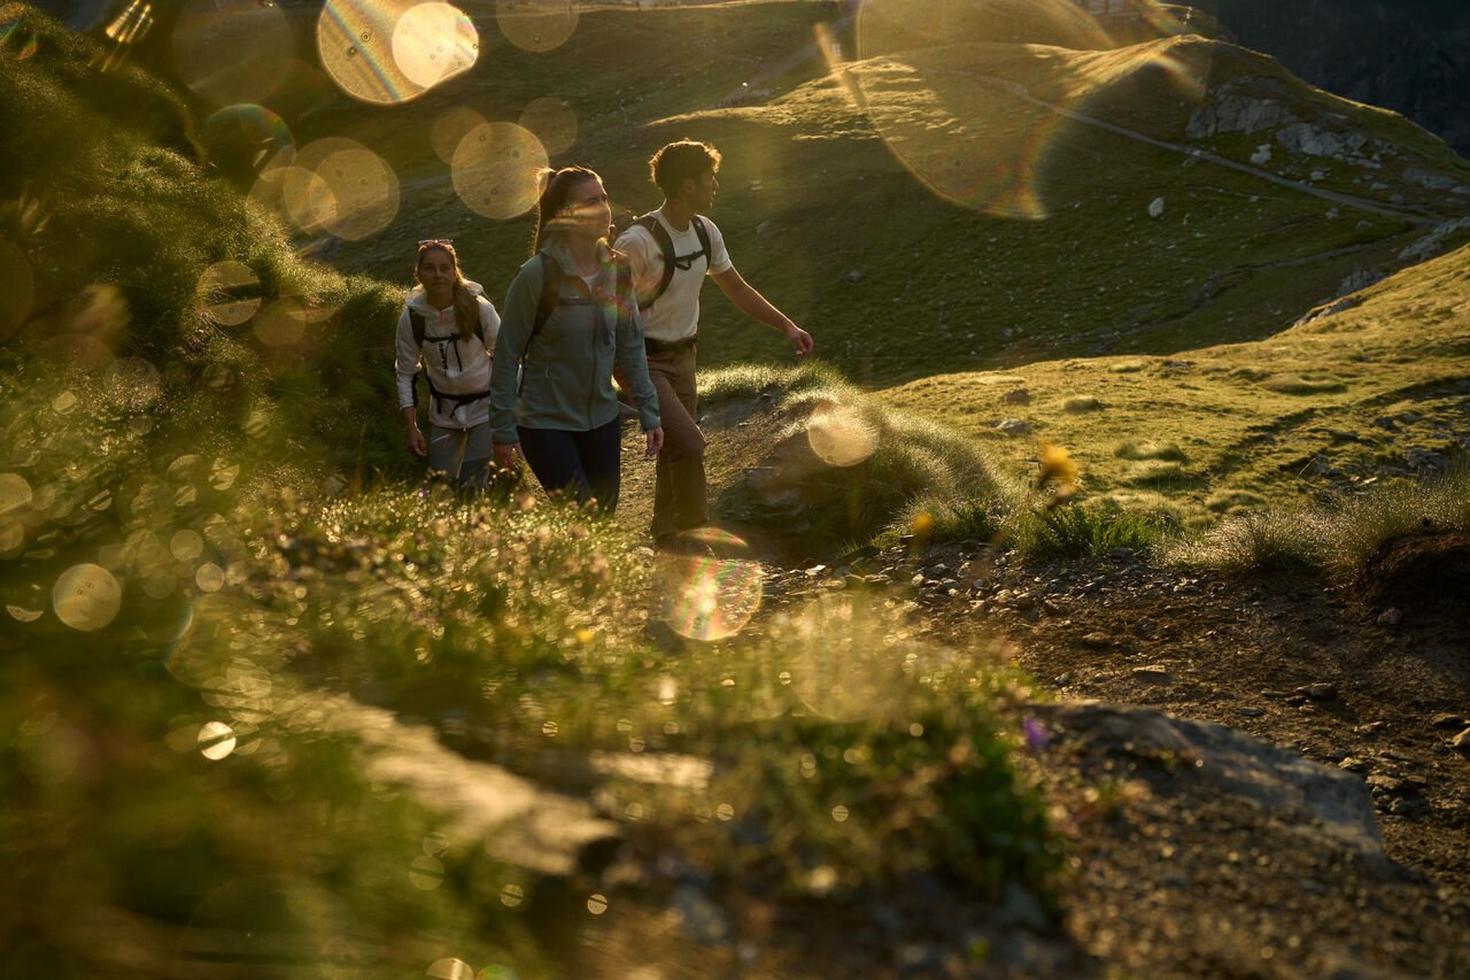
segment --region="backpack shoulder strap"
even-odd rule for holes
[[[707,272],[712,263],[712,249],[711,242],[706,225],[699,216],[695,215],[691,217],[691,222],[700,242],[701,253],[706,259]]]
[[[426,334],[426,322],[422,314],[410,308],[408,312],[413,337],[416,346],[421,348],[423,346]]]
[[[648,213],[637,220],[635,224],[647,230],[653,237],[662,255],[663,269],[660,281],[648,295],[639,297],[640,306],[647,308],[664,294],[672,280],[675,268],[675,255],[672,240],[666,227],[653,213]]]
[[[530,343],[545,324],[557,305],[560,293],[560,284],[564,273],[558,261],[544,251],[539,256],[542,274],[542,281],[535,316],[530,334],[528,335],[526,348],[528,352]]]

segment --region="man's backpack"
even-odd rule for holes
[[[683,270],[692,269],[694,261],[702,257],[706,260],[706,271],[713,255],[708,231],[701,218],[696,215],[691,217],[691,223],[699,239],[700,251],[686,256],[677,256],[668,229],[651,211],[637,219],[633,224],[647,230],[653,237],[663,257],[663,273],[657,286],[644,295],[638,297],[640,308],[647,310],[665,293],[672,280],[676,268]]]

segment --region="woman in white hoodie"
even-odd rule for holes
[[[499,315],[479,284],[464,279],[451,240],[425,240],[418,245],[415,267],[416,286],[409,294],[397,326],[395,366],[400,406],[411,453],[427,458],[431,469],[447,473],[460,487],[483,488],[487,481],[492,450],[489,416],[491,358],[500,324]],[[418,424],[416,378],[421,367],[428,383],[430,431],[427,441]]]

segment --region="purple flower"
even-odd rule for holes
[[[1031,750],[1042,750],[1049,744],[1049,736],[1043,724],[1033,716],[1028,715],[1024,718],[1022,726],[1026,743]]]

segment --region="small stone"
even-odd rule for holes
[[[1031,396],[1028,390],[1024,388],[1020,388],[1007,392],[1001,399],[1002,403],[1016,405],[1025,405],[1031,403]]]
[[[1136,667],[1132,669],[1132,675],[1135,680],[1162,683],[1169,682],[1172,678],[1167,666],[1155,664]]]
[[[1453,738],[1450,742],[1450,746],[1462,754],[1470,758],[1470,728],[1466,728]]]
[[[926,582],[925,576],[921,573],[915,573],[910,580],[910,584],[915,587],[922,587]]]
[[[1093,649],[1103,649],[1112,646],[1112,639],[1108,634],[1100,632],[1093,632],[1085,635],[1082,639],[1083,645]]]
[[[1366,781],[1375,798],[1382,796],[1392,796],[1412,792],[1412,787],[1403,779],[1384,773],[1376,773],[1367,777]]]
[[[1386,627],[1394,627],[1399,625],[1402,620],[1402,614],[1400,610],[1396,608],[1389,608],[1377,617],[1377,624]]]
[[[1159,219],[1164,215],[1165,209],[1165,200],[1162,196],[1154,199],[1148,206],[1147,210],[1148,216],[1152,219]]]
[[[842,281],[849,284],[856,284],[862,280],[863,274],[861,270],[851,270],[842,276]]]
[[[1393,799],[1388,803],[1388,813],[1408,819],[1412,819],[1423,815],[1429,811],[1429,802],[1419,796],[1400,796]]]
[[[1110,550],[1108,555],[1111,560],[1129,562],[1134,560],[1135,554],[1133,549],[1125,547],[1119,547]]]
[[[1467,721],[1462,716],[1453,714],[1438,714],[1431,719],[1430,724],[1432,728],[1450,730],[1462,728],[1467,725]]]
[[[1260,717],[1266,714],[1265,709],[1251,706],[1237,707],[1237,713],[1245,717]]]
[[[996,430],[1006,435],[1024,435],[1030,433],[1033,427],[1031,423],[1017,418],[1007,418],[993,425]]]
[[[1338,764],[1339,768],[1348,771],[1360,773],[1368,772],[1371,767],[1368,761],[1359,757],[1353,756],[1349,756],[1342,759]]]
[[[1328,701],[1337,700],[1338,692],[1335,685],[1328,683],[1315,683],[1306,685],[1297,688],[1294,693],[1304,696],[1312,700],[1321,701]]]
[[[1036,606],[1036,601],[1034,597],[1028,593],[1022,593],[1013,597],[1010,604],[1012,608],[1022,611],[1028,611],[1032,609]]]

